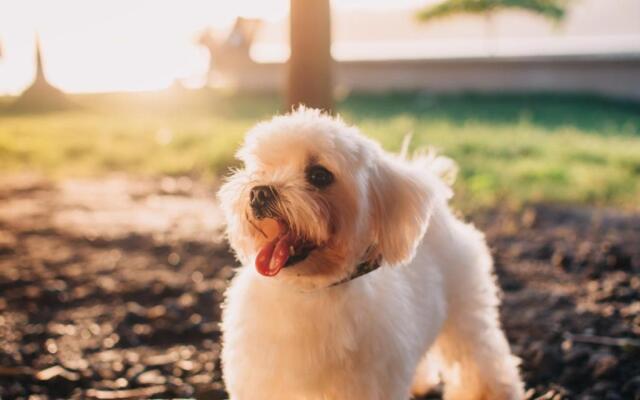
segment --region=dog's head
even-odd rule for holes
[[[323,287],[339,281],[350,275],[358,264],[372,260],[379,260],[388,265],[400,264],[411,259],[428,223],[431,203],[428,187],[412,167],[384,152],[378,144],[360,134],[357,129],[318,111],[304,108],[257,125],[248,134],[237,156],[244,164],[244,168],[236,171],[221,188],[219,195],[227,221],[228,239],[243,265],[254,264],[258,272],[306,288]]]

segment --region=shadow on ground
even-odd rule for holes
[[[117,177],[101,181],[66,181],[56,185],[30,176],[2,181],[0,197],[0,397],[7,399],[39,395],[43,398],[91,398],[110,399],[162,397],[226,398],[220,375],[218,324],[222,297],[235,263],[221,239],[220,215],[213,203],[213,191],[186,178],[140,181]],[[521,357],[529,398],[559,399],[564,398],[621,399],[640,398],[640,273],[640,216],[608,211],[536,205],[519,212],[493,210],[477,214],[471,219],[486,232],[495,253],[498,278],[504,290],[503,323],[515,352]]]

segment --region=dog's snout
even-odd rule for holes
[[[262,185],[253,187],[250,192],[250,205],[254,211],[264,211],[270,205],[274,202],[276,197],[276,193],[275,189],[271,186]]]

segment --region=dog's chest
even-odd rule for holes
[[[357,351],[357,342],[358,328],[353,314],[343,302],[331,298],[321,299],[313,299],[296,297],[288,298],[279,296],[272,299],[256,299],[251,297],[244,300],[245,311],[239,319],[235,329],[245,341],[244,346],[260,346],[268,358],[271,352],[281,362],[287,362],[314,366],[320,364],[320,354],[327,362],[334,355],[339,358],[344,358],[349,353]]]
[[[365,359],[374,353],[376,333],[365,334],[361,315],[351,309],[355,306],[342,296],[291,296],[279,294],[272,297],[267,293],[257,293],[250,291],[231,291],[224,319],[224,361],[228,369],[233,369],[234,379],[271,388],[286,387],[288,391],[324,391],[330,386],[338,385],[345,376],[354,377],[356,371],[366,370],[361,367],[370,361]]]

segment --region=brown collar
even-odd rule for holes
[[[365,261],[358,264],[352,274],[343,279],[331,284],[327,287],[334,287],[353,280],[357,278],[372,272],[377,269],[381,266],[381,257],[379,256],[371,260]]]

